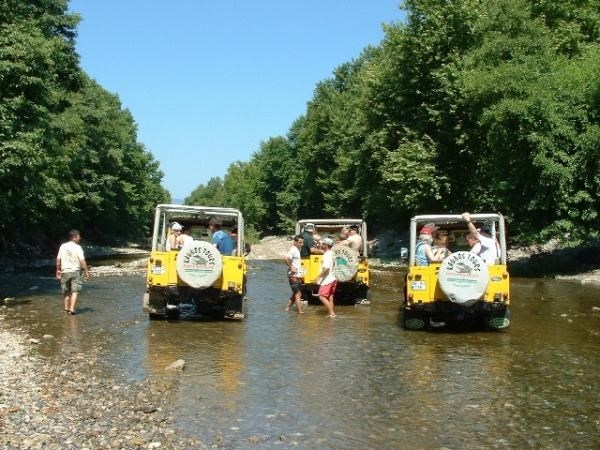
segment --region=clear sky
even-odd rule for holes
[[[403,19],[399,0],[149,0],[70,0],[70,10],[83,16],[78,28],[77,47],[83,70],[107,90],[118,95],[124,107],[131,112],[138,126],[138,139],[157,159],[164,174],[163,183],[174,199],[182,199],[213,177],[224,177],[230,164],[236,161],[248,161],[263,141],[276,136],[285,136],[295,120],[304,114],[318,82],[331,78],[335,68],[358,57],[366,46],[379,44],[384,37],[382,23],[397,23]]]

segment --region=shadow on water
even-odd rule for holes
[[[52,333],[54,339],[40,342],[39,352],[48,357],[79,354],[97,358],[109,375],[137,381],[149,377],[176,380],[173,401],[176,429],[210,440],[225,448],[396,448],[598,448],[599,441],[600,329],[600,289],[571,282],[517,278],[512,280],[513,326],[508,332],[412,332],[403,330],[398,323],[404,271],[397,269],[373,269],[373,300],[371,306],[338,306],[338,318],[330,320],[321,306],[307,306],[305,315],[282,311],[290,294],[282,263],[270,261],[252,261],[249,268],[249,318],[244,322],[214,321],[188,322],[149,321],[141,309],[144,275],[108,276],[86,282],[78,316],[63,316],[58,281],[33,275],[24,286],[36,285],[40,288],[23,296],[29,301],[3,309],[4,323],[28,329],[33,338]],[[165,367],[180,358],[186,361],[186,369],[179,373],[165,372]]]

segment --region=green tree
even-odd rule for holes
[[[224,202],[224,191],[223,180],[219,177],[213,177],[208,181],[206,185],[201,184],[189,195],[191,196],[185,198],[184,203],[188,205],[211,206],[223,206]]]
[[[0,248],[6,248],[11,242],[5,238],[13,224],[20,224],[28,230],[28,235],[36,235],[36,230],[45,226],[46,218],[44,212],[48,204],[52,205],[57,200],[53,195],[54,184],[46,175],[45,170],[53,164],[61,149],[49,145],[54,139],[54,117],[63,113],[68,106],[67,95],[80,87],[80,75],[77,56],[74,50],[74,31],[79,19],[76,15],[66,14],[66,1],[52,0],[29,2],[7,0],[0,4],[0,183],[3,187],[3,192],[0,196],[0,207],[4,211],[0,230]]]
[[[256,195],[262,200],[264,213],[261,221],[255,224],[257,228],[274,232],[292,232],[300,203],[301,193],[298,188],[302,175],[302,166],[295,151],[292,147],[289,139],[282,137],[274,137],[262,143],[258,151],[253,154],[251,163],[255,164],[257,180]]]

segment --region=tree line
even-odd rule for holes
[[[364,49],[357,58],[336,68],[331,77],[318,83],[303,115],[292,123],[286,136],[267,137],[247,161],[235,161],[224,174],[198,186],[184,201],[190,204],[226,206],[241,208],[250,227],[261,233],[290,233],[297,218],[364,217],[371,227],[406,229],[411,215],[424,213],[501,212],[507,217],[513,240],[530,241],[559,237],[575,242],[597,237],[600,179],[600,4],[596,0],[406,0],[402,5],[406,20],[385,25],[382,43]],[[76,32],[80,17],[67,11],[67,0],[0,0],[0,251],[4,254],[18,249],[32,252],[57,245],[70,228],[80,228],[88,240],[107,243],[148,237],[155,204],[171,200],[164,187],[159,163],[137,138],[135,120],[116,95],[108,92],[81,69],[75,48]]]
[[[555,237],[575,243],[597,237],[599,228],[600,164],[600,2],[593,0],[407,0],[402,4],[407,20],[385,25],[385,37],[378,46],[366,48],[356,59],[337,68],[331,78],[318,83],[305,113],[292,124],[287,135],[268,138],[247,162],[233,163],[225,174],[195,188],[185,203],[224,205],[242,208],[249,222],[263,232],[290,231],[296,218],[343,217],[364,216],[373,226],[406,229],[411,215],[427,213],[502,212],[507,218],[513,240],[530,243]]]

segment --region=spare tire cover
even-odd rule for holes
[[[345,245],[333,245],[332,250],[335,262],[334,269],[334,275],[336,280],[344,282],[352,279],[357,271],[359,260],[359,253]]]
[[[485,292],[488,282],[488,268],[484,261],[477,254],[465,251],[460,251],[453,253],[442,261],[439,272],[438,278],[439,286],[452,302],[468,306],[480,299]]]
[[[222,256],[216,247],[210,243],[202,241],[195,241],[185,245],[179,252],[176,262],[177,273],[182,280],[190,286],[196,288],[205,288],[210,286],[221,276],[222,270]]]

